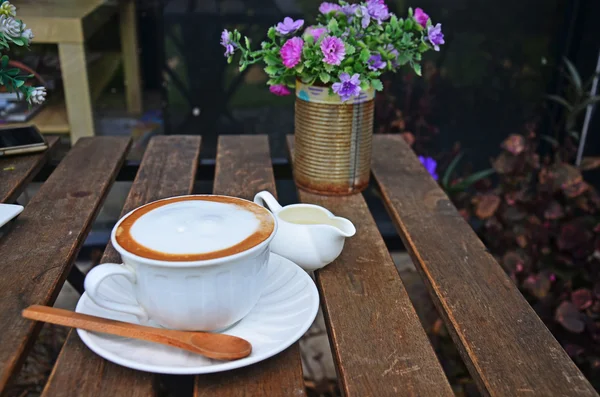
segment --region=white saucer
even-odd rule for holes
[[[0,228],[7,223],[12,219],[18,215],[23,211],[24,207],[20,205],[10,204],[6,204],[0,203]]]
[[[269,260],[267,281],[264,292],[257,304],[247,316],[222,333],[247,339],[252,345],[252,354],[244,359],[232,361],[216,361],[179,349],[159,344],[110,335],[91,332],[78,329],[78,333],[83,342],[94,352],[107,360],[126,367],[143,371],[167,374],[200,374],[224,371],[247,366],[266,359],[284,350],[298,340],[308,329],[315,319],[319,305],[319,295],[313,280],[305,271],[291,261],[272,253]],[[138,323],[137,317],[99,307],[84,293],[77,304],[76,312],[134,323]],[[102,293],[113,297],[118,301],[134,301],[132,288],[126,283],[120,283],[119,278],[114,277],[104,281]]]

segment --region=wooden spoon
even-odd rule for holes
[[[252,348],[249,342],[241,338],[217,333],[180,331],[150,327],[78,313],[46,306],[34,305],[22,311],[23,317],[34,320],[97,332],[154,342],[179,348],[203,355],[209,358],[221,360],[233,360],[247,357],[251,352]]]

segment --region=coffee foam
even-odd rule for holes
[[[139,208],[133,212],[120,223],[115,233],[116,242],[128,252],[144,258],[169,261],[190,261],[214,259],[231,255],[245,251],[261,243],[271,235],[275,225],[272,215],[264,208],[256,204],[243,200],[225,196],[187,196],[158,201]]]

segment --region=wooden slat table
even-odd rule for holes
[[[375,136],[373,170],[382,198],[479,388],[485,396],[598,396],[446,197],[399,136]],[[346,242],[345,249],[335,262],[315,273],[341,389],[347,396],[450,396],[454,395],[362,195],[343,197],[324,197],[299,191],[299,201],[325,206],[335,213],[350,219],[357,226],[357,234]],[[128,151],[128,139],[100,137],[80,139],[0,240],[0,393],[14,378],[40,326],[19,317],[22,309],[32,304],[52,304]],[[306,396],[298,343],[270,359],[245,368],[216,374],[170,378],[120,367],[93,354],[71,330],[43,392],[43,396],[156,396],[164,383],[184,383],[176,395],[197,396]],[[151,140],[121,213],[153,200],[193,192],[200,148],[200,137],[162,136]],[[250,199],[260,190],[277,191],[266,136],[222,136],[219,140],[213,192]],[[40,168],[46,155],[19,157],[12,176],[0,179],[0,200],[12,201]],[[101,261],[119,261],[118,255],[109,244]],[[287,140],[293,154],[293,136]]]

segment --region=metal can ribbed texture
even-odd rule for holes
[[[332,195],[346,195],[360,192],[369,186],[374,108],[374,100],[371,96],[348,103],[334,103],[312,102],[305,94],[303,99],[297,94],[295,109],[295,123],[294,178],[299,188],[319,194]]]

